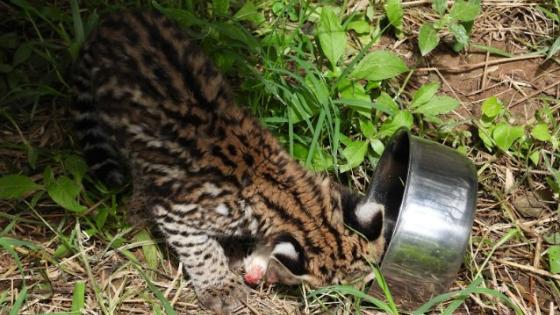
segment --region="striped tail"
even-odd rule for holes
[[[75,68],[73,80],[73,84],[76,92],[73,106],[71,110],[74,120],[74,125],[78,141],[82,148],[83,154],[88,165],[90,173],[97,179],[104,183],[107,187],[113,189],[121,187],[127,182],[127,168],[125,163],[123,162],[122,155],[117,148],[115,139],[111,135],[112,128],[103,122],[97,111],[91,72],[93,65],[87,62],[91,59],[88,52],[84,50]]]

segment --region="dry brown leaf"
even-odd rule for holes
[[[513,198],[512,203],[518,212],[525,217],[530,218],[537,218],[541,216],[546,210],[546,205],[537,198],[533,193],[529,192],[522,192]]]

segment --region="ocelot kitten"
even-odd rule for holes
[[[235,237],[251,237],[260,245],[245,260],[245,279],[250,285],[265,281],[292,284],[304,281],[316,287],[365,273],[369,268],[367,260],[375,261],[380,257],[384,244],[382,233],[383,207],[360,207],[359,197],[329,179],[308,172],[293,160],[269,132],[245,110],[235,105],[222,76],[194,43],[190,41],[175,23],[158,13],[133,11],[110,15],[92,33],[82,49],[74,70],[75,103],[72,110],[78,138],[92,173],[110,186],[121,186],[131,176],[134,202],[146,208],[182,261],[201,303],[218,313],[229,313],[246,297],[247,289],[241,278],[230,270],[220,240]]]

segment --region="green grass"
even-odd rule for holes
[[[42,260],[66,273],[75,275],[75,270],[64,261],[75,256],[84,273],[73,285],[71,303],[65,311],[75,312],[88,307],[83,297],[94,296],[96,307],[106,314],[114,313],[131,292],[123,288],[115,298],[95,282],[98,275],[91,265],[114,252],[136,271],[152,295],[145,297],[154,313],[172,314],[174,306],[152,281],[159,277],[167,252],[156,245],[151,235],[145,231],[138,233],[126,224],[122,213],[123,201],[86,175],[87,167],[75,147],[64,110],[71,102],[68,80],[72,63],[87,35],[106,13],[126,8],[141,7],[157,10],[177,20],[202,47],[232,82],[237,102],[248,107],[274,133],[289,152],[305,166],[316,171],[327,171],[345,184],[363,189],[384,148],[383,144],[394,131],[404,126],[421,136],[446,144],[473,158],[492,156],[478,164],[482,189],[480,196],[500,204],[500,222],[512,225],[511,233],[482,232],[484,224],[473,240],[457,290],[433,298],[413,314],[435,310],[449,315],[473,297],[487,307],[507,307],[519,313],[524,304],[498,291],[485,271],[496,252],[502,253],[509,243],[525,241],[533,251],[534,246],[521,231],[519,217],[508,204],[509,197],[496,187],[501,185],[496,166],[528,171],[516,184],[528,188],[527,180],[547,189],[557,202],[560,192],[560,128],[557,97],[538,94],[533,97],[539,105],[532,120],[520,120],[505,99],[489,97],[479,106],[481,115],[471,115],[474,105],[455,98],[447,83],[436,78],[420,81],[424,59],[405,58],[382,41],[405,40],[422,55],[436,54],[448,45],[459,52],[470,45],[488,52],[490,56],[513,57],[517,55],[474,40],[473,19],[484,13],[477,1],[460,2],[446,9],[442,0],[420,12],[437,12],[437,20],[421,19],[411,30],[403,14],[414,20],[421,14],[393,0],[351,11],[356,1],[310,3],[306,1],[117,1],[73,1],[57,4],[12,0],[6,5],[7,13],[0,22],[0,119],[7,138],[0,141],[0,199],[4,200],[0,214],[0,245],[11,257],[22,275],[27,273],[22,266],[29,263],[42,252]],[[395,314],[400,312],[377,269],[373,267],[385,297],[381,300],[349,286],[332,286],[311,292],[304,302],[326,311],[334,305],[350,313],[358,313],[371,307]],[[40,283],[25,283],[11,302],[0,293],[0,313],[7,309],[16,314]],[[545,39],[527,46],[526,53],[537,52],[553,62],[560,42]],[[552,22],[552,34],[558,36],[558,14],[560,6],[557,1],[537,8]],[[36,228],[52,238],[46,243],[24,236],[19,225]],[[89,238],[100,244],[100,251],[92,255],[83,247]],[[550,280],[550,294],[558,298],[558,281]],[[546,230],[553,234],[559,230],[556,224]],[[546,246],[559,246],[553,239]],[[550,250],[547,255],[557,255],[558,250]],[[57,208],[54,221],[50,211]]]

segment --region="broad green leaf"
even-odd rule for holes
[[[372,122],[368,119],[364,119],[360,118],[359,121],[360,130],[362,134],[363,135],[367,138],[369,139],[373,139],[375,138],[375,134],[376,132]]]
[[[362,17],[363,18],[353,20],[347,24],[346,30],[353,30],[358,34],[369,34],[371,27],[369,23]]]
[[[389,115],[393,115],[399,110],[399,106],[397,104],[390,95],[389,95],[385,92],[383,90],[375,101],[375,108],[389,114]]]
[[[431,52],[439,43],[440,39],[437,31],[432,23],[424,23],[420,28],[418,38],[418,43],[422,56],[424,56]]]
[[[262,13],[258,11],[255,5],[252,1],[248,1],[244,3],[244,4],[234,16],[233,18],[238,21],[249,21],[254,23],[258,25],[262,23],[266,20],[265,19]]]
[[[87,208],[80,204],[77,200],[80,193],[81,189],[80,185],[66,176],[61,176],[49,185],[47,187],[47,191],[52,200],[56,202],[59,205],[68,210],[76,212],[83,212],[87,210]]]
[[[531,132],[531,136],[536,139],[542,141],[548,141],[551,139],[551,135],[548,129],[548,125],[544,123],[540,123],[536,125],[535,125],[532,130]]]
[[[344,101],[354,100],[352,101],[363,101],[359,103],[364,105],[360,106],[354,106],[353,102],[348,103],[347,105],[361,114],[367,117],[371,117],[371,110],[372,106],[371,102],[370,97],[365,91],[364,87],[360,83],[356,82],[346,79],[342,79],[338,86],[339,92]],[[370,106],[364,106],[366,104],[370,104]]]
[[[548,244],[555,245],[560,245],[560,232],[552,232],[552,233],[544,235],[543,234],[543,238]]]
[[[478,130],[478,134],[480,138],[483,142],[486,148],[491,151],[495,144],[491,136],[492,135],[493,127],[491,127],[487,129],[481,126],[479,126]]]
[[[316,148],[314,152],[314,154],[311,165],[312,170],[316,172],[320,172],[334,168],[333,167],[333,160],[332,155],[325,151],[324,149],[320,148]]]
[[[217,16],[223,16],[227,15],[229,9],[230,3],[230,1],[228,0],[212,0],[213,13]]]
[[[549,264],[550,272],[551,272],[555,274],[560,273],[560,245],[554,245],[549,247],[548,252]]]
[[[54,254],[53,252],[53,257],[58,258],[68,257],[72,252],[72,251],[68,246],[64,244],[60,244],[55,250]]]
[[[459,106],[459,101],[454,98],[444,95],[440,95],[438,96],[434,96],[430,101],[423,104],[414,109],[414,112],[419,113],[430,116],[434,116],[451,112],[453,110]]]
[[[495,96],[491,96],[483,102],[481,109],[482,113],[486,116],[490,118],[496,117],[499,114],[503,111],[504,107],[502,102]]]
[[[88,167],[85,161],[80,157],[76,155],[69,155],[64,161],[64,166],[67,172],[69,172],[79,184],[81,181],[83,177],[86,173],[88,169]]]
[[[442,17],[447,9],[447,0],[432,0],[432,8]]]
[[[183,26],[187,28],[194,25],[203,26],[207,24],[204,20],[200,19],[194,14],[188,10],[171,8],[165,8],[160,5],[156,0],[152,0],[152,6],[163,14],[172,19],[176,21]]]
[[[371,146],[374,151],[377,155],[381,156],[384,151],[385,147],[383,143],[378,139],[375,139],[371,140]]]
[[[428,115],[424,115],[424,120],[433,124],[439,126],[445,127],[446,122],[445,122],[441,119],[436,116]]]
[[[318,172],[320,171],[324,171],[333,167],[333,163],[332,156],[324,151],[322,148],[315,148],[313,157],[311,165],[311,169]],[[294,144],[293,154],[296,159],[300,161],[305,162],[307,158],[309,152],[308,148],[299,143]]]
[[[345,79],[341,79],[337,86],[339,92],[341,97],[347,99],[356,99],[364,101],[369,101],[371,100],[369,96],[363,86],[359,83],[351,80]]]
[[[274,15],[279,16],[284,12],[285,6],[283,2],[281,1],[275,1],[272,6],[271,9],[274,14]]]
[[[402,127],[406,127],[408,129],[412,128],[413,122],[413,117],[412,113],[402,110],[396,113],[392,118],[392,119],[384,123],[381,127],[379,133],[380,137],[384,137],[393,135],[395,131]]]
[[[368,141],[355,141],[351,143],[343,150],[342,155],[346,158],[347,164],[340,166],[341,173],[347,171],[355,167],[360,165],[363,161],[367,152],[368,145]]]
[[[535,166],[539,164],[540,158],[540,152],[537,150],[533,152],[529,155],[529,158],[531,161]]]
[[[12,65],[15,67],[24,62],[31,56],[33,50],[31,49],[33,48],[31,44],[27,42],[18,47],[18,48],[14,53]]]
[[[386,0],[384,6],[385,11],[388,19],[391,25],[395,27],[399,32],[402,31],[403,10],[402,8],[401,1],[399,0]]]
[[[431,82],[421,86],[414,94],[411,103],[410,107],[415,108],[428,102],[433,98],[439,89],[440,88],[440,84],[436,82]]]
[[[395,77],[396,76],[409,70],[408,68],[401,58],[389,51],[380,50],[380,51],[371,52],[363,58],[349,76],[356,79],[365,79],[375,81],[379,81]]]
[[[243,43],[247,48],[252,49],[256,49],[260,45],[253,36],[248,31],[238,24],[229,22],[212,22],[212,28],[219,32],[221,36],[223,36],[232,40]]]
[[[474,21],[468,21],[466,22],[462,22],[461,24],[464,28],[467,35],[467,38],[470,33],[474,24]],[[452,49],[456,52],[460,52],[465,49],[465,47],[466,45],[456,40],[453,44]],[[468,37],[467,40],[468,42]]]
[[[548,51],[547,56],[545,60],[547,60],[549,59],[557,53],[560,49],[560,36],[559,36],[550,47]]]
[[[480,12],[480,2],[475,0],[463,1],[465,0],[456,0],[450,11],[450,17],[456,20],[463,21],[473,21]]]
[[[30,178],[26,176],[20,175],[7,175],[0,178],[0,199],[9,199],[20,198],[27,194],[42,187],[37,184]]]
[[[383,81],[368,81],[367,85],[366,86],[366,90],[378,89],[381,85],[381,82]]]
[[[463,46],[467,46],[469,41],[469,36],[467,33],[467,31],[463,25],[459,24],[450,24],[448,28],[453,34],[457,42]]]
[[[317,32],[321,48],[333,68],[335,68],[338,61],[343,54],[346,46],[346,35],[338,17],[330,7],[324,7],[321,13],[321,17],[318,25]]]
[[[512,126],[509,124],[504,122],[499,124],[495,127],[493,131],[492,136],[497,145],[501,150],[505,151],[509,150],[513,143],[524,135],[524,131],[523,127],[516,126]]]

